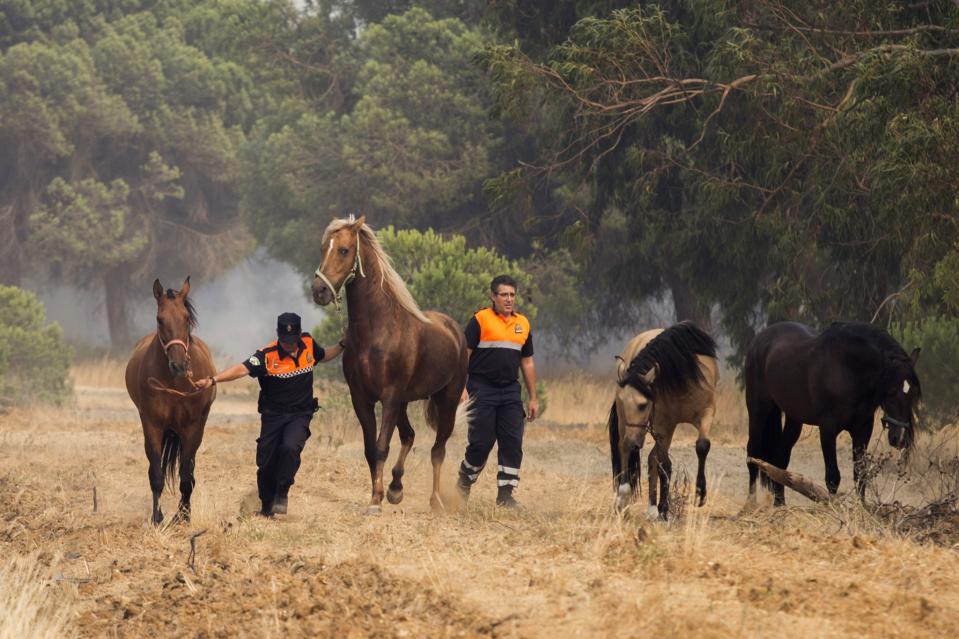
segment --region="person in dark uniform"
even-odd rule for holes
[[[326,362],[340,355],[345,347],[342,340],[336,345],[324,348],[315,343],[310,334],[301,331],[301,319],[296,313],[284,313],[278,316],[277,340],[257,351],[247,360],[197,382],[198,389],[250,375],[258,380],[261,388],[258,400],[258,410],[261,414],[261,430],[256,453],[258,493],[263,506],[260,514],[268,517],[287,513],[288,493],[300,464],[301,453],[310,434],[309,424],[319,405],[313,394],[313,370],[316,363]]]
[[[517,284],[510,276],[500,275],[491,281],[491,306],[476,313],[465,328],[469,357],[468,380],[463,399],[473,398],[465,458],[460,467],[457,485],[465,499],[484,467],[494,444],[498,444],[497,505],[509,507],[519,506],[512,494],[519,481],[519,472],[523,455],[522,448],[525,420],[531,421],[536,418],[538,410],[532,336],[529,319],[515,311]],[[522,371],[529,397],[528,409],[524,411],[518,378]]]

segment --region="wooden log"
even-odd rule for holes
[[[798,473],[785,470],[750,456],[747,461],[756,465],[771,479],[803,495],[814,502],[823,503],[830,501],[831,496],[826,489]]]

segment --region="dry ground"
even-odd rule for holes
[[[485,471],[468,507],[437,517],[428,510],[430,432],[422,426],[408,464],[405,502],[373,517],[363,515],[369,482],[356,424],[341,386],[327,385],[291,500],[291,515],[272,522],[251,518],[257,426],[254,398],[247,383],[225,386],[214,407],[198,460],[193,524],[160,530],[147,525],[150,502],[140,428],[113,363],[77,368],[77,402],[63,409],[18,410],[0,418],[0,601],[0,636],[247,636],[519,636],[695,636],[699,637],[950,636],[959,625],[959,556],[949,543],[922,543],[868,514],[850,499],[826,508],[789,495],[790,507],[745,510],[744,415],[735,389],[725,389],[709,465],[710,498],[706,508],[683,507],[682,515],[670,523],[649,522],[641,512],[626,518],[614,516],[603,423],[612,392],[609,384],[586,378],[554,380],[545,419],[529,429],[519,498],[526,507],[524,514],[505,513],[493,506],[494,472]],[[798,446],[792,467],[819,480],[823,471],[814,430]],[[693,429],[683,427],[672,449],[677,476],[694,475]],[[878,481],[887,499],[911,494],[892,466]],[[464,444],[462,432],[451,443],[444,475],[450,489]],[[841,454],[845,490],[851,485],[848,439]],[[190,537],[199,532],[193,565],[189,565]],[[167,492],[163,510],[172,514],[176,498]]]

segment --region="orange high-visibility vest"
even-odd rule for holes
[[[282,348],[277,341],[273,341],[266,347],[262,349],[265,359],[264,365],[266,370],[266,375],[270,377],[288,378],[312,371],[315,365],[314,344],[312,337],[302,336],[301,340],[306,346],[296,359],[294,355],[286,353],[281,357]]]
[[[503,317],[490,308],[485,308],[474,315],[480,328],[480,338],[476,349],[489,348],[504,348],[512,350],[521,351],[530,334],[530,322],[525,316],[515,312],[508,318]]]

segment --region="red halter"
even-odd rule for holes
[[[185,352],[185,358],[187,366],[189,367],[190,361],[189,347],[190,337],[188,334],[187,342],[177,339],[173,339],[165,343],[163,341],[158,332],[156,333],[157,339],[168,359],[169,359],[169,348],[175,345],[179,345],[183,347]]]

